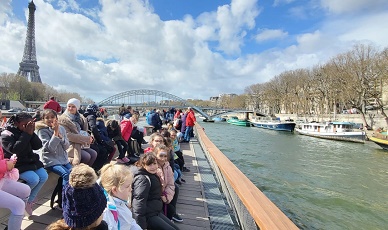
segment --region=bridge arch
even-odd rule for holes
[[[200,108],[175,95],[165,92],[157,90],[143,89],[136,90],[131,90],[119,93],[111,96],[99,102],[98,105],[105,106],[119,106],[123,104],[127,104],[135,106],[142,106],[149,105],[146,107],[157,107],[162,105],[158,102],[157,98],[167,99],[178,103],[179,104],[169,105],[178,108],[184,108],[191,107],[197,112],[206,118],[209,118],[209,115]],[[132,96],[135,98],[135,102],[131,101]],[[138,102],[137,97],[140,97]],[[147,98],[144,96],[148,96]]]

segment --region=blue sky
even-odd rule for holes
[[[323,64],[336,55],[348,51],[357,43],[371,44],[380,50],[388,46],[388,27],[383,26],[388,19],[388,0],[274,0],[270,1],[246,0],[92,0],[33,0],[37,8],[35,14],[37,59],[42,81],[59,90],[75,91],[98,102],[114,94],[133,89],[157,89],[185,98],[207,99],[222,93],[234,93],[241,94],[247,86],[267,81],[284,71],[301,68],[312,68],[317,65]],[[26,34],[29,0],[0,0],[0,72],[15,73],[22,58]]]

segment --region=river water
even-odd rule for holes
[[[199,121],[210,139],[243,173],[301,229],[388,229],[388,153],[370,141],[364,144],[326,140],[290,133],[261,129],[254,127],[242,127],[231,125],[225,122],[207,123]]]

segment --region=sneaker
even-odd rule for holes
[[[116,158],[116,162],[126,164],[124,163],[128,163],[130,160],[126,157],[122,157],[124,158],[119,159],[121,158]]]
[[[172,218],[173,221],[179,222],[183,222],[183,220],[178,214],[174,214]]]
[[[179,181],[179,180],[178,178],[175,182],[176,183],[179,185],[183,184]]]
[[[190,168],[189,170],[187,167],[183,167],[183,172],[190,172]]]
[[[27,202],[25,208],[25,210],[29,217],[30,216],[31,216],[33,211],[32,208],[32,207],[34,203],[32,202]]]
[[[185,182],[187,181],[182,178],[180,178],[180,181],[183,183],[187,183]]]

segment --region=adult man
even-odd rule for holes
[[[184,136],[184,140],[185,142],[189,142],[190,140],[191,134],[193,131],[193,127],[195,124],[196,120],[193,109],[190,106],[188,109],[186,120],[186,128]]]
[[[58,113],[59,113],[63,110],[62,109],[59,103],[56,101],[55,100],[54,96],[51,96],[49,101],[46,102],[43,107],[45,109],[51,109],[57,112]]]

